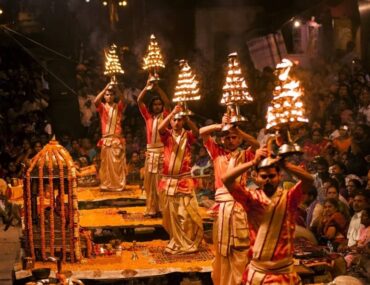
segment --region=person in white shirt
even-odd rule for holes
[[[367,206],[368,208],[368,200],[369,202],[368,196],[365,192],[361,191],[359,191],[355,196],[353,202],[353,209],[355,213],[354,214],[351,219],[348,230],[347,235],[348,243],[348,247],[355,246],[359,237],[359,233],[361,225],[361,218],[362,210],[364,210]]]

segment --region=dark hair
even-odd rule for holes
[[[337,200],[333,198],[327,198],[326,200],[325,198],[324,205],[325,203],[329,203],[332,204],[338,211],[339,209],[339,204]]]
[[[271,166],[262,167],[258,168],[258,167],[255,168],[257,172],[258,172],[263,169],[275,168],[278,173],[280,172],[280,167],[279,165],[275,163],[276,164],[269,165]]]
[[[361,181],[360,181],[357,179],[351,179],[347,182],[349,183],[350,182],[354,184],[356,189],[360,189],[362,188],[362,184]]]
[[[307,196],[312,196],[314,199],[314,201],[317,197],[318,193],[316,187],[312,186],[311,186],[307,194],[309,195]]]
[[[318,156],[317,155],[314,159],[314,164],[319,165],[321,165],[327,168],[329,167],[329,165],[327,161],[324,157]]]
[[[368,204],[368,201],[369,203],[370,197],[369,192],[364,190],[359,190],[357,191],[356,191],[353,197],[358,196],[363,196]]]
[[[164,104],[164,103],[162,99],[160,98],[162,97],[160,97],[156,95],[157,96],[153,96],[148,106],[150,114],[151,113],[153,112],[153,105],[155,101],[159,100],[162,104],[163,106]]]
[[[363,209],[363,212],[366,212],[367,216],[370,217],[370,207],[366,207],[368,208]]]
[[[336,165],[339,166],[340,169],[345,173],[347,172],[347,168],[346,168],[345,164],[339,161],[335,161],[332,165],[332,166]]]
[[[325,178],[327,179],[323,179],[322,183],[326,183],[326,182],[330,184],[329,188],[330,187],[335,187],[339,192],[339,186],[338,181],[332,178]]]

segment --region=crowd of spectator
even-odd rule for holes
[[[310,68],[296,67],[293,74],[301,81],[304,88],[304,104],[310,123],[292,131],[292,139],[303,148],[304,155],[296,160],[312,172],[315,178],[314,184],[301,207],[299,223],[314,233],[320,243],[325,244],[330,243],[335,250],[345,250],[349,252],[347,260],[349,266],[357,260],[356,253],[367,251],[370,238],[368,212],[370,185],[369,163],[370,159],[370,77],[357,58],[344,62],[337,59],[331,62],[319,59],[313,60]],[[7,56],[2,56],[0,64],[0,96],[1,100],[0,133],[0,177],[10,181],[11,178],[20,177],[27,163],[50,139],[51,132],[50,123],[48,119],[49,87],[42,70],[38,68],[29,60],[19,59],[19,54],[8,52]],[[100,137],[100,122],[92,100],[104,85],[100,64],[87,61],[78,65],[76,69],[76,82],[82,124],[84,131],[81,137],[73,138],[66,134],[60,134],[58,138],[61,144],[67,148],[78,166],[82,167],[94,163],[99,164],[99,149],[95,146]],[[144,82],[139,86],[126,86],[124,90],[126,102],[124,113],[123,127],[125,140],[129,183],[141,183],[145,156],[145,126],[136,104],[136,99]],[[247,77],[254,97],[253,112],[247,114],[250,122],[246,130],[257,137],[261,144],[265,144],[270,134],[264,129],[264,115],[271,99],[276,79],[273,69],[267,67],[261,72],[252,70]],[[211,162],[200,142],[194,149],[195,176],[207,176]],[[202,179],[200,189],[208,193],[212,191],[213,184]],[[215,114],[213,120],[218,121],[220,114]],[[213,122],[207,119],[202,125]]]

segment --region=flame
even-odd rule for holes
[[[148,70],[160,68],[164,68],[165,66],[163,61],[163,57],[161,53],[161,51],[155,36],[152,34],[150,38],[150,41],[146,54],[143,59],[143,68],[144,70]]]
[[[173,102],[177,102],[192,101],[200,100],[200,96],[199,82],[196,77],[191,68],[186,60],[181,60],[180,63],[180,73],[179,73],[174,95]]]
[[[112,44],[108,51],[105,52],[105,59],[106,57],[105,64],[105,68],[104,75],[114,76],[115,75],[120,74],[124,74],[124,71],[121,66],[118,56],[116,52],[117,46],[114,44]]]
[[[274,96],[270,106],[268,107],[267,114],[267,123],[266,128],[269,129],[277,126],[281,124],[298,122],[307,124],[308,120],[305,116],[304,104],[301,99],[303,94],[303,90],[300,86],[300,82],[297,80],[293,80],[289,75],[291,69],[294,64],[289,60],[283,58],[282,62],[277,65],[277,71],[279,75],[280,84],[274,88]]]
[[[225,83],[222,89],[223,91],[223,96],[221,100],[221,104],[228,104],[233,103],[244,104],[248,102],[253,101],[253,99],[249,93],[247,84],[242,74],[239,61],[238,60],[236,51],[233,53],[229,54],[228,59],[228,68],[226,74]]]

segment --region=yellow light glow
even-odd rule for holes
[[[243,76],[241,71],[240,64],[237,57],[237,53],[231,53],[228,57],[228,68],[226,72],[225,84],[224,84],[222,89],[223,91],[223,96],[220,103],[227,105],[233,103],[241,104],[245,104],[253,100],[248,91],[248,87]]]
[[[174,97],[173,98],[173,102],[178,102],[193,101],[200,100],[199,87],[199,82],[196,77],[191,68],[186,60],[180,60],[180,71],[178,77],[177,83],[175,87]]]
[[[117,46],[113,44],[112,44],[108,51],[106,52],[105,53],[105,59],[106,57],[105,64],[105,68],[104,75],[113,76],[120,74],[124,74],[124,72],[119,61],[119,60],[118,56],[116,52]]]
[[[151,35],[150,40],[149,47],[148,45],[147,51],[143,59],[143,69],[152,71],[160,68],[164,68],[165,66],[163,61],[163,57],[160,50],[158,43],[154,35]]]
[[[293,66],[292,62],[284,58],[277,66],[277,72],[279,80],[279,85],[275,87],[273,94],[274,96],[268,109],[266,117],[267,119],[267,123],[266,128],[268,129],[276,127],[282,124],[293,124],[297,122],[304,123],[309,122],[305,115],[304,105],[301,98],[303,94],[303,90],[300,86],[300,82],[291,78],[289,73]]]
[[[108,4],[108,2],[107,1],[103,1],[102,5],[103,4],[105,6],[109,5]]]

